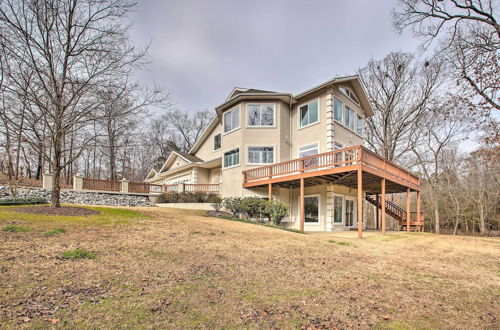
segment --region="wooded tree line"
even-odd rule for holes
[[[0,170],[15,184],[21,177],[38,178],[47,170],[54,174],[54,190],[52,205],[58,206],[59,183],[69,183],[74,174],[79,173],[87,177],[114,180],[124,178],[141,182],[151,168],[159,169],[172,150],[188,152],[209,122],[214,112],[206,110],[190,114],[175,107],[172,94],[160,88],[148,89],[134,81],[134,74],[147,66],[147,47],[137,48],[129,39],[129,13],[137,4],[131,0],[5,0],[0,3],[0,120],[1,144],[4,150],[0,155]],[[500,136],[498,122],[500,73],[498,61],[500,38],[496,1],[472,1],[400,0],[393,13],[395,29],[399,31],[410,30],[422,39],[422,50],[416,53],[392,52],[381,59],[373,59],[359,71],[376,114],[366,121],[367,145],[381,155],[418,173],[423,181],[423,208],[433,231],[445,229],[484,232],[498,227],[500,188],[498,161]],[[481,137],[478,149],[461,153],[458,148],[471,134]]]
[[[459,231],[485,233],[489,230],[499,229],[500,205],[500,132],[498,123],[500,106],[499,92],[500,82],[499,50],[500,46],[500,26],[497,19],[499,2],[491,0],[453,0],[449,1],[427,0],[399,0],[393,12],[394,26],[397,31],[411,30],[417,37],[422,38],[422,48],[416,53],[393,52],[382,59],[373,59],[359,72],[367,88],[368,95],[375,109],[375,115],[367,120],[368,135],[367,142],[371,148],[386,158],[413,170],[420,175],[422,185],[423,208],[430,229],[438,233],[444,228],[455,233]],[[476,139],[474,150],[462,151],[470,138]]]

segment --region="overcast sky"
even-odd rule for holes
[[[223,102],[233,87],[245,87],[295,93],[302,91],[336,76],[353,74],[372,57],[380,58],[393,50],[415,51],[419,43],[409,35],[397,35],[392,29],[390,12],[396,1],[390,0],[306,0],[301,1],[291,0],[246,1],[232,0],[141,0],[133,18],[132,38],[138,46],[151,42],[149,71],[140,73],[139,78],[145,84],[156,83],[172,91],[175,103],[180,110],[189,111],[212,109]]]

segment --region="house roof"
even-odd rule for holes
[[[191,155],[187,153],[182,152],[172,151],[162,166],[158,174],[160,174],[170,167],[174,161],[175,157],[179,157],[186,161],[188,164],[195,163],[200,163],[204,161],[193,155]]]
[[[201,135],[192,147],[190,151],[189,150],[189,154],[195,153],[199,148],[201,146],[202,142],[206,140],[206,139],[213,130],[217,125],[219,122],[219,118],[216,114],[212,119],[208,126],[205,129]]]
[[[345,82],[349,82],[353,87],[354,91],[360,102],[361,107],[365,110],[367,116],[373,116],[374,112],[370,102],[367,97],[366,89],[362,81],[359,77],[359,75],[349,76],[339,77],[333,78],[325,82],[293,96],[294,100],[297,101],[297,99],[301,98],[309,94],[317,91],[330,85],[337,84]]]
[[[157,175],[157,171],[153,169],[151,169],[148,173],[146,177],[146,180],[151,178]]]
[[[249,88],[247,88],[235,87],[228,96],[225,101],[226,102],[235,97],[239,94],[243,93],[250,94],[261,94],[272,93],[276,93],[276,92],[264,90]]]

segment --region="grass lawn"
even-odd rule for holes
[[[360,240],[332,233],[304,235],[246,223],[206,217],[202,212],[159,208],[123,209],[95,207],[101,214],[84,217],[47,216],[13,213],[11,207],[0,207],[0,227],[19,226],[30,230],[0,230],[0,328],[209,328],[377,328],[381,329],[432,328],[500,328],[500,239],[444,236],[422,233],[401,233],[370,237]]]

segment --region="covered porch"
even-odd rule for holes
[[[291,188],[299,189],[300,212],[299,216],[300,230],[304,232],[305,211],[304,192],[306,187],[318,185],[338,185],[357,190],[357,219],[357,229],[359,238],[363,237],[363,209],[362,202],[365,192],[368,201],[381,210],[381,232],[386,233],[386,213],[399,221],[402,227],[408,231],[413,230],[422,230],[423,220],[420,209],[420,182],[417,176],[361,146],[355,146],[324,153],[252,169],[243,172],[243,184],[244,188],[261,187],[267,187],[270,199],[272,199],[272,192],[274,187]],[[406,211],[386,200],[386,194],[406,192]],[[416,212],[411,212],[410,193],[416,193]],[[327,211],[327,218],[334,215]]]

